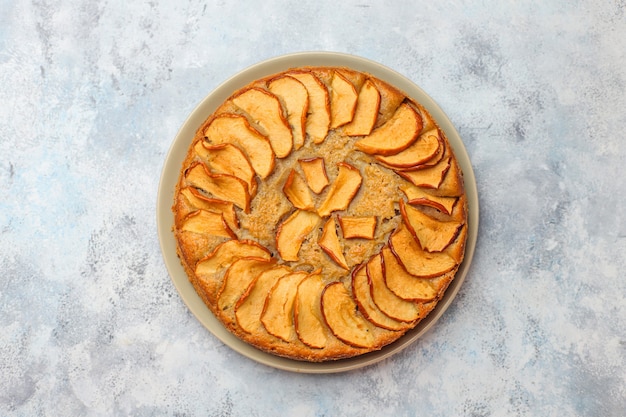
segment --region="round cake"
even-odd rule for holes
[[[173,205],[178,256],[199,297],[231,333],[260,350],[292,359],[318,362],[358,356],[379,349],[397,340],[424,319],[441,299],[463,260],[467,233],[467,202],[461,169],[444,132],[421,104],[375,76],[343,67],[298,67],[260,79],[234,92],[199,126],[182,166]]]

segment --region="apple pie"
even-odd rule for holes
[[[292,359],[316,362],[352,357],[380,349],[401,337],[429,314],[440,301],[463,260],[467,233],[467,201],[460,167],[444,132],[422,105],[393,86],[369,74],[342,67],[298,67],[258,80],[234,92],[198,127],[180,171],[173,206],[178,256],[193,286],[209,309],[231,333],[262,351]]]

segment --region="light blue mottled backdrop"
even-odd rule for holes
[[[626,3],[622,0],[588,1],[427,1],[379,2],[367,1],[265,2],[0,0],[0,415],[30,415],[363,416],[626,416],[626,178]],[[473,162],[480,195],[481,223],[475,260],[455,303],[428,334],[402,353],[366,369],[328,376],[289,374],[257,364],[227,349],[195,320],[176,293],[162,260],[156,233],[155,206],[160,170],[176,132],[197,103],[227,77],[256,62],[276,55],[307,50],[345,51],[378,61],[413,79],[439,103],[457,127]]]

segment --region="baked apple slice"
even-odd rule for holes
[[[442,196],[452,196],[457,197],[463,194],[463,178],[459,168],[456,161],[452,160],[449,169],[445,175],[444,179],[439,185],[436,190],[433,191],[434,194]]]
[[[235,260],[232,264],[226,271],[222,283],[222,285],[217,295],[218,305],[219,310],[224,311],[233,308],[251,283],[263,272],[271,268],[275,263],[273,259],[269,259],[256,257],[246,257]]]
[[[294,305],[297,293],[299,283],[307,277],[308,273],[301,271],[288,274],[280,278],[268,294],[261,316],[261,321],[266,330],[274,336],[288,342],[293,340],[297,337],[294,325]]]
[[[426,206],[434,208],[447,215],[451,214],[457,201],[457,197],[443,197],[435,196],[429,193],[422,188],[409,183],[405,183],[398,188],[406,195],[409,204],[420,206]]]
[[[389,246],[394,254],[409,274],[422,278],[430,278],[442,275],[454,269],[457,265],[456,260],[446,252],[426,252],[421,248],[419,243],[413,236],[404,223],[401,223],[393,234],[389,237]]]
[[[292,169],[283,187],[283,192],[294,207],[304,210],[313,210],[314,206],[313,199],[305,181],[294,169]]]
[[[225,143],[214,145],[208,144],[203,141],[198,141],[194,147],[195,152],[203,161],[212,173],[226,174],[234,176],[242,180],[247,184],[249,194],[252,196],[256,195],[257,185],[255,178],[255,172],[247,158],[243,152],[233,144]]]
[[[356,148],[368,154],[385,155],[391,155],[396,154],[412,145],[417,139],[422,129],[422,120],[420,115],[407,103],[403,103],[386,123],[376,129],[369,135],[355,142],[354,144]]]
[[[380,253],[370,259],[366,266],[366,270],[370,285],[372,299],[381,312],[393,319],[398,321],[410,323],[415,321],[421,317],[421,311],[419,307],[416,303],[402,299],[397,296],[389,289],[385,283],[385,275],[383,259]]]
[[[248,185],[241,179],[231,175],[225,174],[211,174],[205,164],[197,162],[188,169],[185,173],[185,178],[188,184],[201,189],[217,198],[221,200],[230,201],[245,212],[249,212],[250,206],[250,195],[248,191]]]
[[[460,222],[465,223],[467,219],[467,196],[463,195],[458,197],[438,197],[441,198],[456,198],[457,202],[452,209],[450,215],[450,219],[456,221]]]
[[[380,155],[376,155],[375,158],[387,166],[394,168],[402,169],[411,168],[423,164],[432,159],[437,155],[444,146],[438,134],[437,129],[421,135],[411,146],[396,154],[387,156]]]
[[[237,323],[241,329],[248,333],[254,333],[261,325],[260,319],[267,297],[270,291],[274,286],[278,279],[294,271],[284,265],[280,265],[264,271],[259,274],[250,284],[235,305],[235,316]]]
[[[334,71],[331,81],[331,92],[330,97],[331,121],[330,128],[334,129],[344,125],[352,121],[355,112],[358,96],[354,85],[349,81],[338,71]]]
[[[465,244],[467,236],[468,231],[465,223],[461,228],[457,237],[455,241],[451,245],[446,248],[445,252],[455,260],[458,266],[462,262],[464,257],[465,251]]]
[[[424,169],[429,168],[434,166],[440,162],[445,158],[449,156],[449,152],[446,144],[442,138],[443,137],[437,128],[437,133],[440,140],[441,145],[438,150],[433,157],[416,165],[411,167],[401,168],[396,169],[408,171]]]
[[[405,300],[409,300],[419,302],[428,302],[434,300],[438,294],[438,289],[434,284],[432,279],[419,278],[409,274],[399,262],[389,247],[385,246],[381,252],[383,258],[385,275],[384,273],[385,284],[395,295]]]
[[[422,107],[420,105],[416,105],[417,109],[421,116],[423,121],[423,131],[427,131],[438,128],[434,120],[430,114]]]
[[[339,223],[342,230],[343,239],[361,238],[370,240],[374,238],[377,221],[376,216],[360,217],[353,217],[339,216]]]
[[[422,249],[429,252],[438,252],[442,251],[455,240],[463,223],[456,221],[442,221],[429,216],[413,206],[405,204],[404,200],[400,200],[400,208],[403,219],[407,227],[415,239],[417,239]]]
[[[219,116],[212,120],[208,126],[204,129],[204,135],[211,144],[231,143],[237,146],[245,153],[256,173],[264,180],[273,170],[275,163],[275,156],[269,141],[265,136],[252,127],[244,116],[236,114],[227,113]]]
[[[302,83],[294,78],[289,76],[281,76],[271,80],[268,84],[268,89],[283,101],[287,115],[287,119],[292,128],[294,150],[300,149],[303,146],[306,133],[306,118],[309,105],[308,92]]]
[[[201,209],[187,215],[183,221],[182,230],[202,234],[207,234],[232,239],[237,239],[236,235],[228,225],[222,213],[217,213]]]
[[[443,181],[450,167],[450,158],[444,158],[434,166],[422,169],[401,171],[396,169],[396,173],[416,186],[433,189],[439,188]]]
[[[304,174],[307,184],[312,191],[317,194],[321,193],[323,190],[329,183],[328,177],[326,173],[324,159],[320,157],[314,157],[316,158],[302,159],[297,160]]]
[[[217,273],[228,268],[238,259],[248,257],[262,258],[268,260],[271,258],[271,253],[265,248],[256,242],[249,240],[229,240],[219,245],[208,255],[197,263],[195,269],[196,275],[203,277],[212,277]]]
[[[375,85],[368,78],[363,85],[360,90],[353,120],[348,124],[344,126],[343,131],[347,136],[364,136],[370,134],[376,122],[380,105],[381,97],[379,92]]]
[[[407,323],[395,320],[383,313],[377,306],[372,299],[369,281],[366,270],[365,265],[361,265],[352,272],[352,289],[353,295],[361,313],[371,322],[377,326],[385,329],[394,331],[405,330],[411,327],[412,323]]]
[[[288,261],[299,261],[298,253],[303,242],[307,236],[318,224],[320,220],[319,216],[313,212],[298,209],[281,224],[278,228],[276,239],[276,247],[283,260]]]
[[[294,77],[304,85],[308,93],[309,105],[306,126],[306,133],[311,139],[316,144],[322,143],[327,136],[330,124],[330,100],[328,90],[322,81],[314,75],[309,72],[298,72],[294,71],[287,74]]]
[[[369,78],[374,84],[379,92],[381,98],[376,121],[374,128],[377,128],[383,125],[394,116],[395,113],[402,104],[407,102],[406,96],[401,92],[395,88],[375,78]],[[419,109],[419,106],[414,106],[418,109]],[[411,102],[411,106],[415,104]]]
[[[333,217],[330,217],[324,225],[321,237],[318,241],[318,245],[322,248],[337,265],[347,270],[349,269],[342,250],[342,246],[336,232],[336,223]]]
[[[238,229],[239,225],[238,219],[234,207],[234,203],[206,197],[193,187],[186,187],[181,190],[181,194],[186,198],[190,205],[198,209],[214,212],[221,213],[226,221],[231,230]]]
[[[326,347],[328,336],[322,315],[321,308],[321,294],[325,285],[320,272],[316,271],[302,280],[298,286],[295,303],[294,316],[295,328],[298,338],[306,345],[312,348],[319,349]]]
[[[260,88],[253,87],[245,91],[232,99],[233,103],[249,115],[253,122],[260,126],[265,132],[269,140],[276,157],[283,158],[289,155],[293,148],[293,137],[291,129],[283,114],[282,106],[279,100],[276,96],[269,92]]]
[[[374,335],[375,326],[366,319],[358,312],[358,308],[350,293],[341,281],[328,284],[324,289],[321,298],[321,308],[325,323],[334,335],[343,342],[354,347],[369,348],[373,347],[376,343],[376,339]]]
[[[335,210],[346,210],[359,189],[362,181],[362,177],[358,169],[344,162],[338,164],[338,173],[337,177],[330,187],[325,199],[318,209],[318,214],[322,217],[326,217]]]

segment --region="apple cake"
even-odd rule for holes
[[[357,356],[379,349],[397,340],[433,311],[457,272],[464,256],[467,231],[467,204],[462,172],[445,133],[419,102],[375,76],[343,67],[298,67],[255,81],[233,93],[198,127],[180,171],[173,206],[178,256],[195,289],[212,313],[237,337],[263,351],[298,360],[317,362]]]

